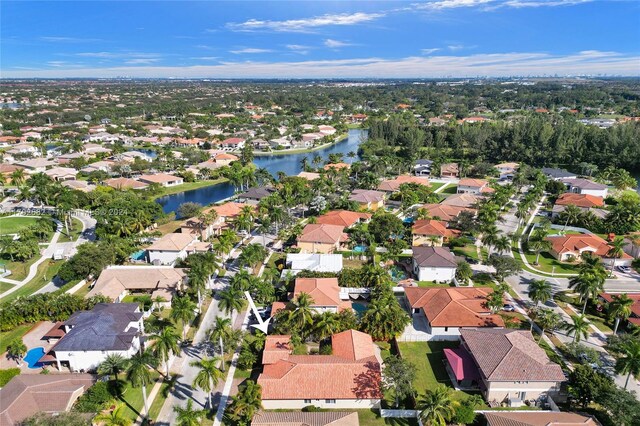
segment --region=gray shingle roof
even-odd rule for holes
[[[130,323],[139,321],[142,317],[142,313],[138,312],[138,304],[134,303],[101,303],[96,305],[92,311],[80,311],[75,313],[65,322],[65,326],[72,326],[71,330],[54,346],[53,351],[87,351],[110,350],[126,350],[130,348],[133,341],[140,331],[136,328],[127,329]]]
[[[567,178],[574,177],[577,175],[574,173],[572,173],[564,169],[550,168],[542,168],[541,170],[543,174],[553,178]]]
[[[451,267],[456,268],[457,266],[454,255],[445,247],[437,247],[415,246],[413,249],[413,257],[418,266],[423,267]]]

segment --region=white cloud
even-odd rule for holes
[[[251,19],[241,23],[229,23],[225,26],[232,31],[265,31],[288,32],[307,32],[321,27],[330,26],[349,26],[374,21],[387,15],[383,12],[377,13],[369,13],[358,12],[347,14],[326,14],[309,18],[293,19],[278,21]]]
[[[228,51],[231,53],[236,54],[255,54],[268,53],[273,51],[269,49],[255,48],[245,48],[241,49]]]
[[[323,42],[325,46],[333,49],[337,49],[342,47],[351,46],[352,44],[345,42],[337,40],[331,39],[327,39]]]
[[[161,59],[157,58],[136,58],[125,61],[126,64],[133,64],[131,65],[140,64],[150,64],[158,62]]]
[[[289,44],[285,46],[285,47],[293,52],[297,53],[298,54],[304,55],[308,54],[311,48],[310,46],[294,44]]]
[[[424,55],[428,55],[441,50],[440,48],[428,48],[426,49],[422,49],[421,52]]]
[[[101,39],[91,38],[66,37],[55,36],[43,36],[38,38],[39,40],[48,42],[59,43],[79,43],[96,42],[101,41]]]
[[[439,0],[435,1],[430,1],[423,3],[418,3],[413,5],[418,9],[425,9],[438,10],[458,8],[467,7],[474,7],[484,5],[495,2],[495,0]]]
[[[503,7],[520,8],[552,7],[563,6],[569,6],[592,2],[593,0],[436,0],[413,4],[416,9],[429,10],[441,10],[461,8],[468,8],[479,7],[486,11],[492,10]]]
[[[71,65],[57,64],[54,69],[28,70],[3,70],[3,78],[32,78],[36,77],[53,78],[78,77],[82,78],[127,76],[136,77],[219,78],[366,78],[436,78],[445,76],[458,77],[493,76],[589,75],[602,74],[636,76],[640,75],[638,67],[640,56],[591,50],[567,55],[553,55],[545,53],[510,53],[478,54],[466,56],[446,55],[423,57],[410,57],[395,59],[367,58],[278,62],[258,61],[243,61],[227,62],[213,65],[177,66],[124,66],[104,68],[75,68]]]
[[[448,45],[447,48],[452,51],[456,51],[461,50],[465,48],[465,46],[461,44],[454,44],[452,45]]]
[[[209,56],[202,56],[200,57],[191,57],[188,59],[197,60],[202,60],[211,61],[219,59],[219,57]]]

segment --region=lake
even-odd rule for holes
[[[315,155],[319,155],[325,160],[333,153],[341,153],[345,155],[345,161],[349,161],[345,154],[352,151],[357,152],[362,137],[366,137],[366,130],[358,129],[350,129],[346,139],[326,148],[308,153],[260,156],[254,157],[254,162],[258,168],[266,168],[274,177],[281,171],[288,175],[296,175],[302,170],[301,159],[306,156],[310,164]],[[220,184],[174,194],[158,198],[157,202],[161,204],[165,213],[175,212],[182,203],[189,202],[195,202],[203,205],[207,205],[228,198],[234,194],[234,187],[228,183]]]

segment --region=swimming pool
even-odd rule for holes
[[[414,223],[415,219],[414,218],[409,216],[409,217],[404,218],[403,221],[405,223],[410,224]]]
[[[394,266],[389,270],[389,274],[390,274],[393,281],[396,282],[401,281],[407,278],[407,275],[405,271],[400,268],[396,267],[398,266]]]
[[[132,260],[143,261],[146,259],[145,253],[146,255],[146,250],[139,250],[131,255],[130,257]]]
[[[354,247],[352,251],[356,253],[363,253],[366,251],[367,247],[363,245],[358,245]]]
[[[34,369],[42,367],[42,364],[37,361],[43,356],[44,356],[45,352],[43,347],[36,347],[38,348],[33,348],[29,350],[23,360],[27,363],[29,369]]]
[[[352,307],[358,317],[361,317],[368,308],[366,304],[359,302],[352,302]]]

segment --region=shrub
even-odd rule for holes
[[[456,405],[454,419],[455,423],[460,424],[468,425],[474,423],[476,417],[476,413],[474,411],[474,407],[463,403],[457,406]]]
[[[80,412],[94,413],[103,409],[114,399],[114,395],[111,392],[111,387],[108,382],[101,381],[96,383],[87,390],[88,391],[79,397],[73,409]]]
[[[12,368],[8,369],[0,370],[0,388],[4,387],[12,378],[20,374],[20,369],[18,368]]]

